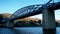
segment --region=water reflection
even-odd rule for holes
[[[43,34],[56,34],[56,29],[43,29]]]

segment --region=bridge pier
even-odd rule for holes
[[[7,28],[12,27],[14,27],[14,21],[8,21],[7,24]]]
[[[54,14],[55,16],[54,11],[55,10],[44,9],[42,13],[43,15],[43,24],[42,22],[43,32],[45,34],[55,34],[56,33],[56,29],[55,18]]]

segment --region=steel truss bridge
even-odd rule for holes
[[[24,7],[20,9],[15,12],[13,12],[15,13],[11,15],[13,16],[9,17],[11,18],[6,21],[14,20],[26,17],[35,15],[39,14],[43,14],[42,13],[44,9],[45,8],[51,10],[55,10],[60,9],[60,2],[56,3],[43,4],[33,5]]]
[[[54,3],[49,3],[53,0],[51,0],[45,4],[40,4],[28,6],[22,8],[18,10],[13,14],[12,15],[9,19],[5,20],[8,24],[10,22],[8,21],[13,21],[17,19],[25,18],[26,17],[35,15],[39,14],[43,14],[43,21],[42,26],[44,31],[47,29],[54,30],[55,32],[56,28],[55,21],[55,17],[54,10],[60,9],[60,2]]]

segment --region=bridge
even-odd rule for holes
[[[9,26],[9,22],[13,22],[13,21],[17,19],[21,19],[26,17],[35,15],[39,14],[43,14],[43,24],[42,22],[43,31],[47,30],[51,31],[51,30],[55,32],[56,29],[55,18],[54,10],[60,9],[60,2],[54,3],[49,3],[53,0],[51,0],[45,4],[40,4],[28,6],[22,8],[18,10],[13,14],[12,15],[10,18],[10,19],[5,20],[8,24]],[[13,24],[14,23],[12,23],[12,24]],[[7,27],[8,27],[8,26],[7,25]]]
[[[33,5],[24,7],[18,10],[13,14],[12,15],[10,18],[10,19],[7,20],[14,20],[26,17],[35,15],[39,14],[43,14],[42,13],[45,7],[45,9],[53,10],[56,10],[60,8],[60,2],[56,3],[43,4]]]

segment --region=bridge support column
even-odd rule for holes
[[[14,21],[8,21],[7,24],[7,28],[10,27],[14,27]]]
[[[45,34],[55,34],[56,30],[55,18],[54,14],[54,10],[44,9],[42,13],[43,13],[43,24],[42,22],[43,32]]]

